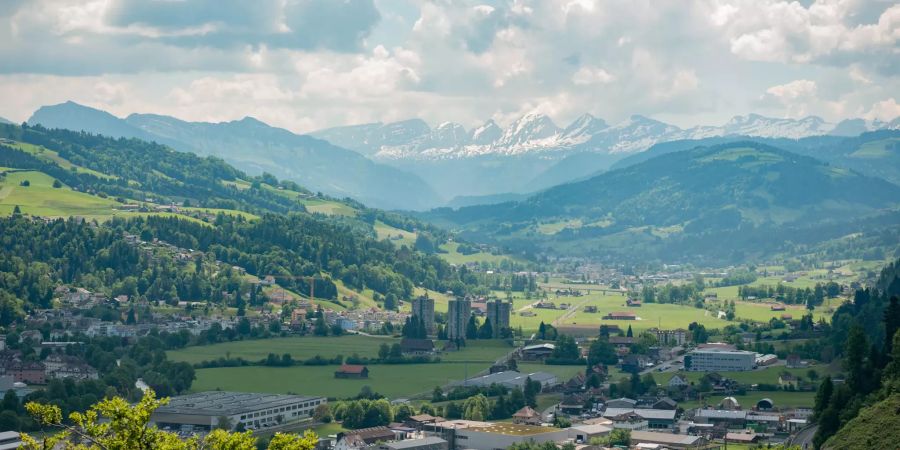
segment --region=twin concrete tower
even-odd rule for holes
[[[465,339],[467,325],[472,315],[472,298],[457,298],[450,299],[448,305],[446,329],[448,340]],[[496,337],[502,329],[510,327],[510,317],[512,306],[510,302],[494,299],[486,302],[486,315]],[[435,315],[435,300],[423,295],[412,300],[412,315],[422,319],[429,334],[435,333],[434,319]]]

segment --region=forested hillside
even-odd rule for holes
[[[883,269],[874,287],[856,291],[853,301],[844,304],[834,313],[829,331],[822,340],[821,345],[841,358],[845,382],[833,383],[830,377],[822,381],[817,394],[814,411],[814,420],[818,427],[814,441],[816,448],[850,449],[888,448],[896,443],[896,431],[900,425],[900,416],[896,411],[900,386],[900,288],[900,259]],[[884,433],[872,433],[876,429],[883,429]]]
[[[660,155],[647,161],[581,181],[551,188],[522,201],[496,205],[467,207],[457,210],[439,209],[423,216],[437,223],[465,230],[464,234],[482,239],[491,239],[517,249],[558,254],[609,254],[616,258],[682,258],[686,255],[710,261],[739,261],[745,258],[790,250],[797,245],[809,246],[874,227],[876,223],[888,222],[876,216],[893,213],[900,204],[900,187],[879,178],[865,176],[853,171],[755,142],[734,142],[711,147],[703,147]],[[867,225],[846,225],[864,217]]]

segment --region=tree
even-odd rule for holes
[[[558,360],[562,362],[567,361],[576,361],[580,359],[580,351],[574,339],[568,335],[560,334],[557,338],[554,350],[553,349],[552,357],[554,360]]]
[[[866,388],[865,363],[865,359],[868,348],[868,342],[863,328],[858,324],[851,327],[848,338],[845,350],[844,368],[847,373],[847,384],[854,393],[864,392]]]
[[[633,337],[633,334],[632,327],[633,326],[629,325],[626,333],[626,337]]]
[[[466,336],[465,334],[466,339],[471,340],[477,339],[478,335],[478,325],[475,316],[470,316],[469,320],[466,327]]]
[[[827,376],[820,384],[816,394],[813,413],[813,418],[818,419],[824,411],[828,408],[833,392],[834,387],[830,376]]]
[[[612,430],[609,435],[609,445],[617,445],[621,446],[630,447],[631,443],[631,435],[630,430],[617,428]]]
[[[614,348],[607,340],[601,337],[594,341],[589,348],[588,355],[588,366],[592,367],[597,364],[613,365],[618,362],[618,357]]]
[[[18,415],[13,411],[9,410],[5,410],[0,413],[0,430],[9,431],[18,431],[20,428],[20,421]]]
[[[489,399],[481,394],[480,394],[467,398],[463,405],[463,418],[468,420],[482,421],[488,419],[491,409]]]
[[[58,189],[62,187],[62,183],[58,180],[55,179],[52,184],[52,187]]]
[[[332,413],[330,407],[327,403],[322,403],[315,408],[313,416],[314,420],[319,422],[328,423],[332,421]]]
[[[884,312],[885,337],[884,346],[884,355],[891,355],[893,350],[893,338],[900,329],[900,299],[896,296],[892,296],[889,301],[889,303]]]
[[[526,378],[523,391],[524,395],[525,404],[533,408],[537,406],[537,401],[536,397],[541,391],[542,386],[540,382],[532,380],[530,376]]]
[[[481,326],[478,332],[478,339],[492,339],[494,335],[494,332],[492,328],[491,321],[486,319]]]
[[[57,405],[29,402],[25,408],[40,424],[61,430],[57,433],[48,435],[41,440],[23,434],[24,449],[33,450],[54,448],[58,445],[72,449],[77,448],[66,444],[71,436],[81,441],[78,450],[128,450],[132,449],[153,450],[230,450],[255,448],[256,439],[251,432],[233,433],[220,429],[213,431],[201,441],[195,437],[183,439],[177,434],[148,426],[151,415],[157,408],[167,403],[169,399],[157,399],[153,391],[149,389],[137,404],[131,405],[124,399],[117,397],[105,399],[95,404],[85,413],[73,412],[69,417],[71,424],[63,421],[61,409]],[[303,436],[276,434],[267,446],[269,450],[313,450],[319,438],[313,433],[308,431]]]
[[[382,343],[379,348],[378,355],[380,360],[385,360],[389,357],[390,353],[390,348],[386,343]]]
[[[546,338],[546,325],[542,320],[539,325],[538,332],[538,339],[545,340]]]
[[[224,415],[217,418],[217,424],[215,428],[225,430],[227,431],[232,429],[233,425],[230,417]]]

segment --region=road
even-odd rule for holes
[[[555,319],[551,324],[555,326],[558,326],[560,322],[565,320],[571,317],[577,313],[578,309],[584,306],[591,299],[587,298],[577,303],[573,303],[566,311],[564,314]]]
[[[804,450],[813,448],[813,438],[817,430],[817,425],[813,425],[803,429],[791,438],[790,443],[793,445],[798,445]]]

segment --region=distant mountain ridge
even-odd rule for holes
[[[149,114],[133,114],[123,119],[106,112],[71,102],[42,107],[33,114],[28,123],[39,123],[47,127],[84,131],[115,137],[137,138],[162,143],[178,150],[219,157],[251,174],[270,173],[278,177],[296,182],[312,190],[340,197],[350,197],[374,207],[390,209],[418,209],[436,205],[441,201],[431,187],[417,176],[371,160],[355,152],[309,136],[295,134],[287,130],[270,126],[253,118],[221,123],[187,122],[168,116]]]
[[[722,137],[799,139],[804,137],[834,134],[854,136],[867,131],[889,128],[900,129],[900,118],[890,122],[851,119],[834,125],[816,117],[793,119],[769,118],[755,114],[735,117],[721,126],[699,126],[686,129],[638,115],[612,125],[589,114],[582,115],[566,127],[557,126],[547,115],[532,113],[521,117],[504,129],[491,119],[466,133],[464,126],[448,122],[431,129],[424,121],[417,119],[385,124],[379,123],[334,128],[313,132],[314,136],[367,155],[372,159],[420,175],[445,199],[467,197],[466,204],[476,197],[490,197],[506,193],[520,194],[536,192],[556,185],[571,182],[607,169],[621,159],[636,155],[656,145],[677,141],[711,139]]]
[[[800,119],[769,118],[756,114],[736,116],[721,126],[697,126],[685,129],[640,115],[635,115],[620,123],[611,125],[586,113],[564,128],[557,126],[548,116],[538,113],[529,113],[516,120],[505,131],[491,120],[469,132],[460,124],[445,122],[432,129],[422,120],[416,119],[386,124],[379,123],[331,128],[311,133],[312,135],[381,160],[402,159],[417,159],[432,160],[497,155],[515,156],[530,153],[569,153],[585,151],[614,154],[626,154],[642,151],[657,143],[678,140],[738,135],[742,136],[795,139],[812,136],[827,135],[851,136],[880,129],[900,129],[900,117],[890,122],[849,119],[833,125],[814,115]]]
[[[510,250],[573,256],[615,255],[620,258],[679,260],[687,257],[676,250],[696,252],[698,261],[725,252],[770,252],[792,246],[785,234],[816,242],[848,235],[856,229],[847,225],[851,220],[897,212],[900,207],[900,186],[765,144],[739,141],[666,153],[624,168],[603,173],[584,180],[549,188],[522,200],[490,205],[464,207],[457,210],[441,208],[422,215],[435,223],[461,230],[464,236],[509,246]]]

